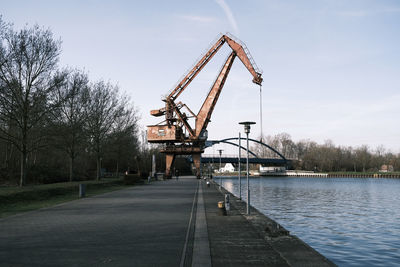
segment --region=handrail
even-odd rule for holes
[[[245,43],[232,34],[228,32],[225,34],[236,42],[240,44],[245,52],[250,61],[253,66],[253,67],[258,73],[262,74],[263,72],[257,65]]]

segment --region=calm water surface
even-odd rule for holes
[[[324,178],[276,178],[264,177],[262,178],[250,178],[251,204],[266,215],[272,218],[331,260],[340,266],[400,266],[400,179]],[[222,185],[229,191],[238,196],[239,192],[237,177],[222,178]],[[242,177],[242,198],[247,201],[246,196],[246,182]],[[219,183],[219,178],[214,180]]]

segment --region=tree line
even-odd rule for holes
[[[381,169],[382,165],[393,166],[393,171],[400,171],[400,154],[395,154],[388,151],[382,146],[372,149],[366,145],[362,145],[357,147],[336,146],[330,139],[321,144],[308,140],[303,140],[296,142],[292,140],[290,135],[286,133],[281,133],[273,136],[267,136],[262,138],[263,142],[276,149],[288,159],[294,160],[292,168],[303,170],[330,172],[375,172]],[[252,147],[258,156],[267,157],[278,157],[273,151],[259,145]]]
[[[30,27],[26,26],[20,30],[15,30],[13,25],[4,22],[0,16],[0,180],[11,183],[18,181],[20,186],[34,182],[46,183],[95,177],[100,180],[104,168],[118,173],[122,170],[139,167],[135,163],[139,153],[138,122],[138,113],[132,102],[126,95],[122,94],[118,85],[103,80],[91,81],[85,71],[59,66],[61,50],[61,40],[54,37],[52,32],[37,25]]]

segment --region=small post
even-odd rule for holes
[[[221,185],[222,181],[221,174],[221,167],[222,169],[221,164],[221,159],[222,151],[224,150],[220,149],[218,150],[220,158],[219,165],[220,178],[219,182],[220,180],[219,186],[220,191],[221,189]]]
[[[260,141],[263,142],[263,125],[262,114],[263,116],[262,111],[262,85],[260,85],[260,122],[261,136]],[[264,158],[264,149],[262,149],[262,155]]]
[[[225,194],[225,207],[228,212],[230,209],[230,198],[229,194]]]
[[[156,169],[156,158],[154,153],[152,156],[152,170],[151,177],[155,177]]]
[[[225,216],[227,215],[224,201],[219,201],[218,203],[219,213],[220,215]]]
[[[84,198],[86,194],[86,184],[79,184],[79,198]]]
[[[203,165],[202,167],[203,164],[201,162],[201,153],[200,155],[200,178],[203,177]]]

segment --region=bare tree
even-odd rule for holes
[[[367,145],[363,145],[361,146],[355,150],[355,155],[357,163],[359,163],[362,167],[362,172],[366,172],[370,163],[371,157],[372,156],[370,152],[369,153],[369,148]]]
[[[85,136],[83,129],[86,118],[85,108],[88,103],[89,95],[89,82],[87,74],[78,70],[73,70],[68,76],[64,85],[59,88],[59,98],[66,100],[62,102],[53,119],[57,127],[57,134],[59,138],[58,143],[64,151],[68,154],[69,160],[69,181],[73,181],[74,171],[74,163],[78,153],[77,146],[81,144]]]
[[[133,153],[138,151],[138,124],[137,126],[138,119],[137,112],[134,108],[129,102],[126,97],[122,97],[120,105],[124,107],[120,115],[116,118],[113,130],[110,136],[111,151],[110,152],[114,155],[114,159],[116,163],[115,171],[118,176],[119,173],[119,168],[122,158],[131,155],[131,159],[133,159]]]
[[[120,105],[118,98],[118,87],[109,83],[105,83],[104,81],[100,81],[93,84],[89,94],[89,99],[86,111],[87,121],[87,132],[89,137],[89,141],[96,158],[96,179],[100,180],[101,162],[103,151],[103,146],[108,135],[112,132],[116,119],[122,116],[124,110],[122,105]]]
[[[27,155],[32,149],[37,148],[37,144],[41,141],[44,135],[33,136],[34,128],[40,124],[46,116],[56,108],[60,103],[56,93],[58,88],[64,81],[65,73],[57,71],[57,67],[60,51],[61,41],[55,40],[51,31],[42,29],[37,24],[31,28],[25,28],[17,32],[9,28],[3,35],[3,39],[0,46],[0,130],[2,133],[1,137],[12,143],[21,153],[20,187],[24,185],[26,181],[27,163]]]
[[[2,16],[0,14],[0,40],[2,40],[4,35],[7,30],[9,26],[9,25],[2,20]]]
[[[10,159],[12,158],[13,152],[14,151],[12,143],[8,141],[6,135],[5,137],[3,133],[0,133],[0,134],[4,136],[2,138],[4,141],[5,154],[4,157],[4,166],[6,170],[9,170]],[[4,22],[3,23],[2,17],[0,14],[0,44],[4,42],[5,35],[7,31],[8,31],[10,26]],[[0,90],[2,93],[5,89],[5,84],[0,79]],[[5,58],[1,57],[0,58],[0,67],[4,65],[5,63]],[[4,48],[2,45],[0,45],[0,52],[0,56],[4,54],[5,53]]]
[[[387,161],[385,158],[386,154],[386,150],[384,146],[383,145],[379,145],[375,150],[374,156],[373,167],[377,170],[379,170],[384,163],[389,164],[385,161]]]

